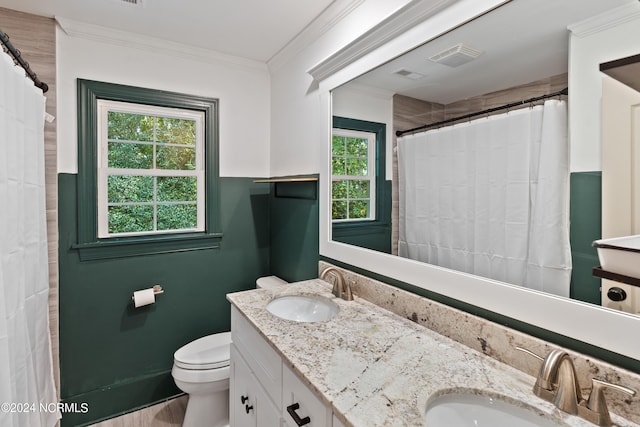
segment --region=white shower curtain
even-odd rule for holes
[[[55,425],[60,415],[55,406],[57,401],[53,376],[48,316],[48,273],[44,169],[44,98],[42,94],[4,52],[0,53],[0,308],[0,427],[35,427]]]
[[[400,138],[398,142],[399,196],[399,255],[405,257],[562,296],[569,296],[571,269],[568,208],[569,179],[566,101],[547,100],[544,104]]]

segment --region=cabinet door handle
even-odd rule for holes
[[[249,406],[247,403],[245,406],[246,413],[249,414],[250,411],[253,410],[253,405]]]
[[[286,407],[286,409],[289,414],[293,419],[297,426],[303,426],[310,423],[311,421],[309,416],[303,417],[305,418],[300,418],[298,414],[295,411],[300,407],[299,403],[295,403],[291,405]]]
[[[247,396],[241,396],[241,403],[244,404],[245,404],[245,402],[250,398]]]

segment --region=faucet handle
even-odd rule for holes
[[[529,350],[525,348],[518,346],[516,346],[515,349],[523,352],[537,359],[542,362],[544,361],[544,358]]]
[[[592,380],[592,389],[587,402],[587,407],[595,412],[602,412],[602,410],[607,411],[606,401],[604,395],[603,390],[607,388],[624,393],[632,397],[636,394],[635,390],[616,384],[615,384],[594,378]]]
[[[535,353],[527,349],[522,347],[516,346],[515,349],[523,352],[533,357],[542,362],[540,370],[537,376],[533,389],[534,394],[548,401],[553,401],[554,397],[553,392],[553,385],[548,383],[549,382],[545,380],[547,376],[544,371],[545,366],[546,358],[542,357]]]
[[[352,281],[345,281],[344,286],[343,298],[347,301],[353,301],[353,296],[351,284],[356,282]]]
[[[592,388],[585,406],[589,411],[584,418],[585,418],[592,422],[601,426],[608,426],[612,425],[603,390],[607,388],[618,391],[626,394],[632,397],[636,394],[635,390],[619,385],[610,383],[605,381],[594,378],[592,378]]]

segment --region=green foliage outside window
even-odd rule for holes
[[[371,190],[371,181],[362,178],[367,177],[369,170],[369,143],[366,138],[332,135],[332,219],[337,220],[343,220],[366,219],[370,218]]]
[[[110,234],[164,230],[196,229],[197,223],[197,179],[192,176],[184,176],[122,175],[113,173],[107,177],[108,219],[108,230]],[[196,169],[196,124],[195,120],[109,111],[107,116],[108,158],[108,167],[115,169],[161,170],[192,171]]]

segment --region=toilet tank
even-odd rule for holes
[[[267,276],[265,277],[261,277],[256,280],[256,288],[261,289],[273,289],[284,285],[289,283],[276,276]]]

